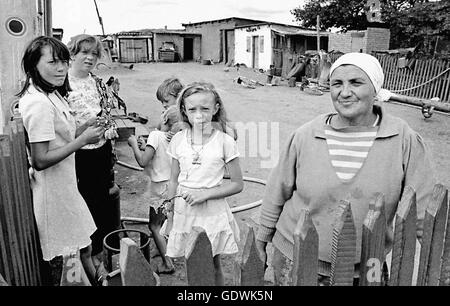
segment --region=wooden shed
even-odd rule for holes
[[[148,30],[138,31],[122,32],[114,34],[113,36],[115,39],[115,47],[117,51],[118,57],[119,62],[124,63],[144,63],[149,62],[154,60],[153,51],[153,33]]]

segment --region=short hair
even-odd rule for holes
[[[86,43],[92,44],[94,49],[96,50],[98,54],[98,58],[101,58],[103,55],[103,45],[100,40],[96,37],[91,35],[85,34],[80,34],[71,38],[67,46],[69,50],[71,55],[73,56],[77,54],[81,51],[81,44]]]
[[[22,60],[22,68],[26,76],[26,79],[23,87],[17,95],[18,97],[22,97],[26,92],[32,81],[38,90],[47,93],[57,90],[62,96],[66,96],[69,91],[71,90],[69,85],[68,76],[66,76],[63,86],[56,87],[44,80],[38,71],[37,66],[42,56],[42,49],[47,46],[51,48],[52,55],[55,60],[60,60],[68,63],[70,59],[70,54],[68,49],[62,42],[55,38],[46,36],[38,36],[31,41],[26,48]]]
[[[156,94],[157,99],[160,101],[165,101],[165,97],[169,95],[171,95],[177,98],[179,94],[182,90],[183,89],[183,85],[182,84],[178,78],[173,77],[165,80],[162,83],[158,88]]]
[[[162,119],[162,124],[167,125],[167,126],[172,132],[176,132],[181,128],[177,124],[180,120],[179,113],[177,108],[176,105],[173,105],[168,108],[163,112]]]

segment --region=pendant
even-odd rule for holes
[[[198,153],[194,153],[196,154],[193,154],[193,158],[192,163],[194,165],[201,165],[201,162],[199,161],[200,157]]]

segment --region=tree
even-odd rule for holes
[[[384,26],[389,28],[391,32],[391,39],[390,44],[391,48],[401,48],[412,47],[420,45],[429,53],[433,51],[436,40],[450,38],[450,0],[435,1],[421,0],[381,0],[381,17],[384,23]],[[375,25],[368,22],[366,16],[366,0],[307,0],[303,7],[294,8],[291,12],[299,23],[303,26],[310,28],[315,28],[317,15],[320,16],[322,30],[327,30],[333,28],[338,28],[342,31],[353,30],[362,30]]]

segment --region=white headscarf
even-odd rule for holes
[[[345,65],[352,65],[356,66],[365,72],[368,76],[375,89],[376,94],[379,95],[382,86],[384,81],[384,75],[383,70],[378,60],[374,56],[364,53],[346,53],[337,59],[333,64],[330,69],[330,79],[334,70],[340,66]]]

